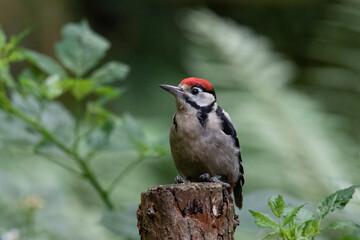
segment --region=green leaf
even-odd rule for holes
[[[44,94],[47,98],[52,99],[53,99],[59,96],[63,93],[63,88],[61,83],[61,79],[59,75],[55,74],[56,75],[52,75],[45,79],[43,87]]]
[[[321,231],[325,231],[332,230],[342,229],[346,227],[355,227],[355,226],[359,227],[360,226],[355,223],[351,221],[340,221],[338,222],[334,222],[330,224]]]
[[[278,231],[273,231],[275,232],[272,232],[266,235],[263,239],[266,239],[279,233]]]
[[[25,50],[21,48],[17,48],[13,50],[8,57],[8,60],[11,62],[16,62],[24,60],[27,57],[26,54]]]
[[[287,226],[286,225],[294,220],[297,214],[300,210],[305,204],[302,205],[293,209],[292,211],[288,212],[284,218],[283,226]]]
[[[21,72],[18,77],[19,78],[24,78],[32,80],[38,83],[39,83],[43,82],[46,78],[46,75],[37,68],[35,67],[30,67],[32,68],[27,68],[21,71]]]
[[[105,87],[100,87],[102,88],[97,88],[95,91],[96,94],[100,96],[99,100],[97,100],[98,103],[102,105],[103,105],[112,100],[119,97],[124,93],[124,89],[123,88]]]
[[[319,233],[320,233],[318,224],[316,220],[309,220],[304,223],[303,231],[302,232],[302,236],[306,238],[310,238],[315,236]]]
[[[285,238],[283,239],[290,239],[291,237],[290,231],[289,230],[284,228],[280,228],[280,233],[281,235],[285,235],[287,237]]]
[[[271,218],[266,214],[261,213],[259,212],[255,212],[251,210],[249,210],[252,215],[254,218],[255,223],[260,227],[263,228],[270,228],[276,230],[278,227],[277,223]]]
[[[19,80],[21,88],[23,92],[23,94],[33,96],[39,99],[41,97],[40,88],[38,83],[31,79],[26,78],[22,77],[20,77]]]
[[[93,92],[95,88],[95,84],[93,81],[85,79],[64,79],[66,80],[62,81],[62,86],[64,90],[70,90],[74,96],[77,100],[81,100],[82,99],[92,92]]]
[[[81,77],[89,71],[93,67],[94,67],[105,54],[105,52],[110,48],[110,43],[104,38],[92,31],[88,25],[87,21],[83,21],[79,24],[72,23],[65,25],[62,30],[62,41],[56,44],[56,53],[58,57],[65,67],[69,69],[77,78]]]
[[[340,239],[341,240],[360,240],[360,237],[352,236],[346,236]]]
[[[294,221],[297,225],[300,225],[307,221],[312,219],[314,218],[314,214],[309,210],[305,208],[301,208],[298,213],[297,213],[295,218]]]
[[[112,61],[104,65],[95,71],[95,72],[89,77],[99,83],[109,83],[113,82],[117,80],[122,80],[126,78],[130,69],[128,65],[116,61]]]
[[[269,198],[268,203],[269,206],[271,210],[276,217],[280,218],[282,214],[284,209],[285,203],[282,196],[280,195],[276,196],[278,197],[273,196]]]
[[[90,102],[87,105],[87,114],[91,116],[94,116],[98,124],[105,124],[108,128],[108,122],[111,122],[117,120],[117,116],[108,111],[99,104],[98,103]]]
[[[40,53],[30,50],[26,49],[26,53],[28,60],[40,69],[46,73],[50,75],[52,75],[56,74],[64,78],[65,78],[67,74],[66,73],[65,71],[56,61],[49,57]]]
[[[355,189],[359,187],[359,185],[355,185],[348,188],[336,191],[336,192],[326,197],[323,201],[319,203],[318,210],[321,219],[323,219],[328,213],[332,212],[336,209],[341,209],[345,207],[352,197],[355,191]]]
[[[29,29],[25,29],[25,30],[14,36],[11,36],[9,41],[8,43],[4,45],[4,49],[5,53],[9,53],[14,50],[19,42],[30,32]]]

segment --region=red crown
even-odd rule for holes
[[[180,84],[185,84],[191,86],[200,85],[205,89],[208,91],[213,91],[213,89],[212,84],[207,81],[206,80],[194,77],[189,77],[191,78],[186,78],[181,81]]]

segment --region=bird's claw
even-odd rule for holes
[[[189,181],[180,176],[176,176],[174,180],[176,184],[184,183],[188,183]]]
[[[221,178],[221,176],[215,176],[211,177],[209,173],[205,173],[205,174],[200,175],[199,180],[203,182],[210,182],[219,183],[223,185],[226,189],[230,189],[231,188],[230,184],[227,183],[220,180]]]

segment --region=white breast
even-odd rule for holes
[[[212,176],[219,175],[226,181],[235,183],[239,176],[238,149],[235,147],[233,138],[230,136],[225,134],[221,129],[220,122],[217,117],[215,112],[210,112],[204,128],[199,122],[194,112],[184,112],[186,111],[176,113],[177,130],[173,125],[170,132],[170,142],[172,155],[176,166],[180,174],[190,180],[196,181],[201,174],[208,173]]]

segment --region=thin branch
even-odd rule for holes
[[[95,175],[88,165],[86,161],[81,157],[80,157],[76,151],[74,151],[65,145],[55,137],[45,128],[32,119],[22,113],[15,108],[11,106],[7,106],[7,111],[11,114],[15,115],[15,116],[29,124],[42,135],[46,139],[72,158],[79,166],[82,171],[83,178],[86,178],[99,195],[108,209],[113,209],[114,207],[113,203],[110,201],[109,197],[108,192],[104,190],[95,176]]]
[[[82,178],[83,176],[84,178],[83,174],[76,169],[69,166],[53,159],[53,156],[51,154],[47,154],[39,151],[35,151],[36,154],[41,156],[42,158],[55,164],[65,169],[66,169],[75,175]]]
[[[110,195],[115,189],[117,185],[126,175],[128,173],[136,167],[143,161],[145,160],[145,158],[142,153],[136,160],[129,163],[117,176],[111,183],[107,189],[107,193]]]
[[[72,145],[72,147],[73,151],[77,151],[79,143],[81,139],[80,133],[81,117],[81,101],[77,100],[76,99],[75,109],[76,113],[75,114],[75,118],[74,135],[74,139],[75,139]]]
[[[95,125],[94,125],[90,127],[82,133],[80,133],[80,130],[79,130],[77,135],[72,145],[72,147],[74,151],[76,150],[79,143],[82,138],[86,138],[87,137],[95,130],[97,126]]]

